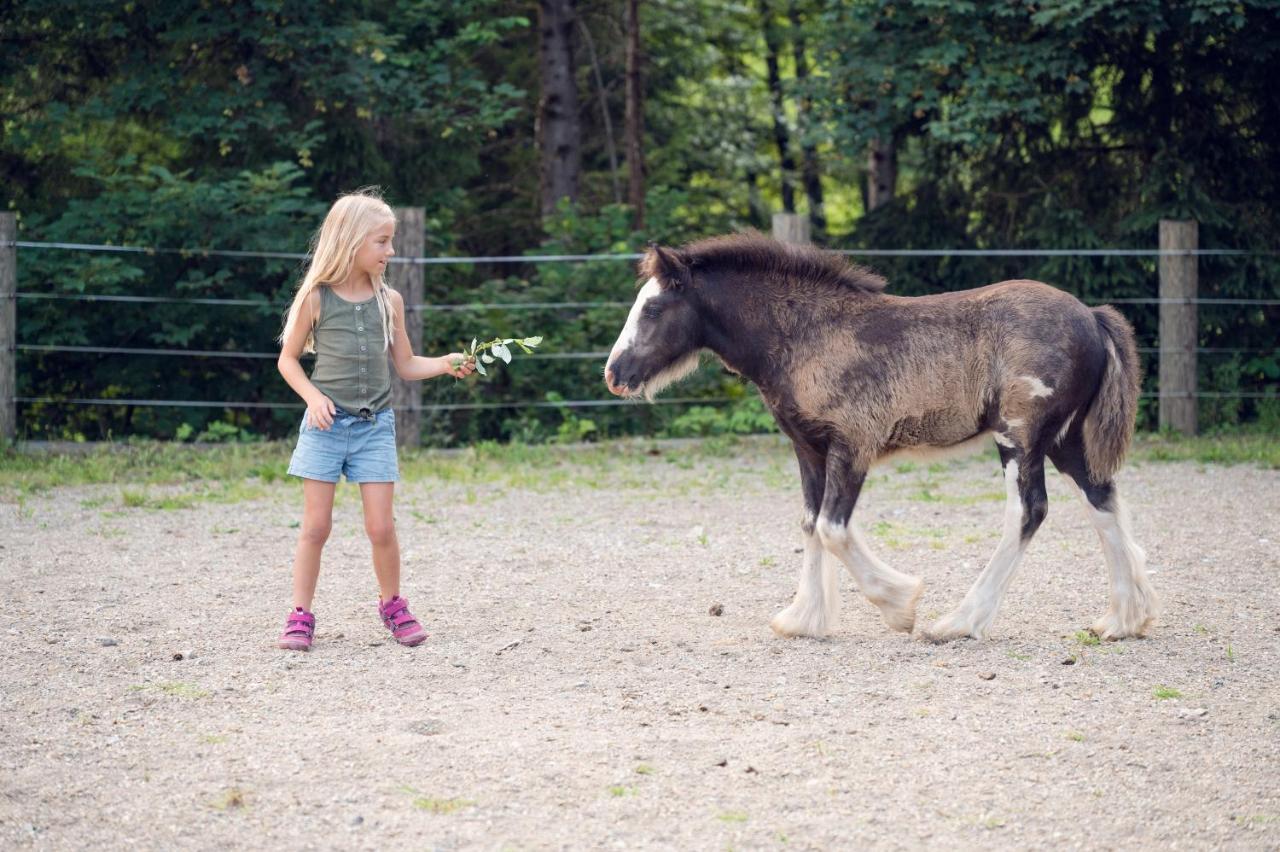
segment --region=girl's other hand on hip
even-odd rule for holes
[[[328,430],[332,425],[335,415],[335,407],[333,402],[327,397],[322,396],[308,404],[307,411],[308,424],[312,427],[322,430]]]

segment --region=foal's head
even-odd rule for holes
[[[690,270],[687,258],[678,250],[651,245],[640,265],[643,284],[617,341],[614,345],[605,368],[605,380],[610,391],[619,396],[633,397],[642,395],[650,400],[665,387],[689,374],[698,366],[699,351],[703,345],[703,326],[693,301]]]

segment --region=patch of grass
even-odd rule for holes
[[[620,798],[630,797],[636,794],[635,788],[625,785],[611,785],[606,789],[611,797]]]
[[[190,496],[180,495],[170,495],[150,501],[149,506],[156,509],[163,510],[188,509],[194,508],[195,502]]]
[[[412,806],[420,810],[424,810],[434,814],[450,814],[468,807],[474,806],[476,802],[460,798],[448,798],[444,799],[427,796],[409,785],[402,785],[398,788],[399,792],[412,796]]]
[[[1233,821],[1242,826],[1257,825],[1263,825],[1275,823],[1280,823],[1280,815],[1275,814],[1257,813],[1258,814],[1240,815],[1235,815],[1232,817]]]
[[[767,568],[776,566],[777,562],[776,558],[769,556],[764,556],[759,561],[759,566]]]
[[[228,739],[227,736],[223,735],[205,735],[201,737],[201,743],[214,745],[227,743]]]
[[[1236,656],[1230,643],[1228,643],[1226,647],[1226,656],[1229,661],[1234,663],[1236,660]]]
[[[1011,650],[1006,653],[1010,658],[1021,661],[1028,661],[1031,659],[1031,655],[1017,652]]]
[[[1073,639],[1079,644],[1083,646],[1090,647],[1099,646],[1101,642],[1100,638],[1088,631],[1080,630],[1074,634]]]
[[[1070,731],[1066,734],[1066,738],[1074,742],[1083,742],[1085,738],[1084,734],[1078,731]]]
[[[1161,685],[1157,685],[1153,690],[1153,695],[1157,700],[1177,699],[1182,697],[1182,693],[1175,688],[1165,686]]]
[[[459,798],[439,799],[422,796],[418,796],[413,799],[412,803],[415,808],[435,814],[443,815],[450,814],[475,805],[474,801]]]
[[[729,811],[718,814],[716,818],[723,822],[730,823],[744,823],[748,821],[748,814],[740,811]]]
[[[942,502],[944,499],[943,495],[936,493],[937,483],[924,483],[919,491],[913,493],[907,496],[911,499],[920,502],[931,503]]]
[[[1280,441],[1275,440],[1275,435],[1257,427],[1246,427],[1239,429],[1189,437],[1169,434],[1140,434],[1135,437],[1132,454],[1134,458],[1143,461],[1193,461],[1225,465],[1252,464],[1271,469],[1280,469]]]
[[[40,450],[19,450],[11,446],[0,451],[0,494],[33,493],[61,486],[128,482],[135,485],[172,484],[230,481],[251,478],[266,480],[263,471],[277,471],[276,478],[286,469],[293,445],[291,441],[201,446],[155,441],[132,441],[99,445],[69,452],[48,452]]]
[[[653,767],[642,762],[641,764],[637,765],[634,770],[636,774],[645,775],[652,775],[655,771]]]
[[[121,493],[121,501],[124,506],[128,508],[142,508],[146,506],[148,502],[148,498],[145,492],[132,491],[126,490]]]
[[[226,789],[218,798],[210,802],[210,806],[216,810],[221,811],[239,810],[248,807],[246,792],[237,787]]]

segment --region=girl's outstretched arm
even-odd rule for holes
[[[299,314],[288,335],[282,343],[281,353],[278,359],[278,369],[284,379],[306,404],[309,425],[325,431],[332,425],[335,409],[333,402],[327,397],[310,381],[300,363],[300,357],[307,337],[314,324],[319,309],[319,293],[314,293],[313,298],[309,298],[299,307]]]
[[[394,325],[390,350],[392,362],[398,376],[406,380],[421,380],[447,374],[457,378],[464,378],[475,370],[473,359],[460,352],[439,357],[415,356],[405,328],[403,298],[397,291],[388,289],[394,316]]]

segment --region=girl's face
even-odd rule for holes
[[[372,279],[384,274],[390,259],[394,254],[393,243],[395,224],[394,220],[388,220],[369,233],[357,249],[354,259],[356,270],[369,274]]]

